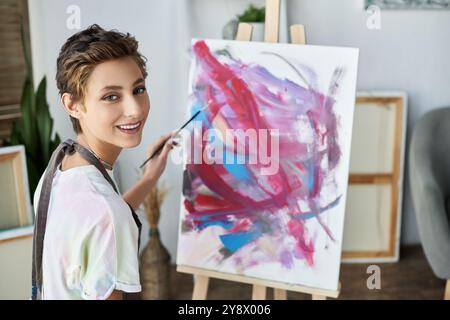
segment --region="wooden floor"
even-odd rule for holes
[[[366,273],[368,264],[342,264],[341,269],[340,279],[342,288],[339,299],[443,299],[444,293],[445,281],[435,277],[428,263],[420,246],[402,247],[400,263],[379,264],[381,271],[381,289],[369,290],[366,285],[367,279],[370,275]],[[229,300],[240,299],[251,299],[252,285],[237,283],[216,279],[211,279],[209,284],[208,299],[225,299]],[[171,280],[172,284],[171,293],[171,299],[191,299],[193,287],[193,276],[176,272],[175,265],[172,269]],[[299,300],[311,298],[307,295],[294,292],[288,292],[288,299]],[[267,293],[268,300],[273,298],[273,290],[269,289]]]

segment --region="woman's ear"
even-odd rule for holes
[[[81,116],[82,106],[80,101],[75,101],[70,93],[64,93],[61,97],[61,102],[64,108],[69,115],[73,117],[73,118],[80,119]]]

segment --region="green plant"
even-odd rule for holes
[[[256,6],[250,5],[245,11],[242,15],[238,15],[237,17],[239,22],[265,22],[265,7],[258,8],[254,7]]]
[[[26,74],[20,103],[22,116],[14,122],[10,138],[6,145],[24,145],[26,152],[29,188],[31,200],[40,178],[45,170],[52,154],[55,149],[59,144],[61,140],[57,132],[52,140],[53,120],[49,111],[49,107],[46,98],[46,80],[45,75],[39,84],[36,92],[34,91],[32,70],[29,51],[26,44],[23,26],[21,26],[21,34],[23,51],[26,69]]]

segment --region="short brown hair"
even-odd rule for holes
[[[107,31],[96,24],[94,24],[85,29],[69,37],[61,49],[57,61],[56,83],[60,95],[66,92],[70,94],[75,101],[83,101],[85,94],[86,85],[89,77],[96,65],[106,61],[123,57],[130,56],[135,60],[143,75],[144,79],[147,77],[146,66],[147,59],[138,52],[138,43],[136,39],[128,33],[124,34],[114,30]],[[82,132],[79,120],[70,116],[74,130],[77,134]]]

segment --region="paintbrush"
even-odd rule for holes
[[[141,168],[156,155],[162,150],[167,141],[173,137],[177,136],[179,132],[183,129],[200,114],[205,108],[203,108],[199,110],[188,120],[169,138],[162,143],[152,154],[139,168]]]

